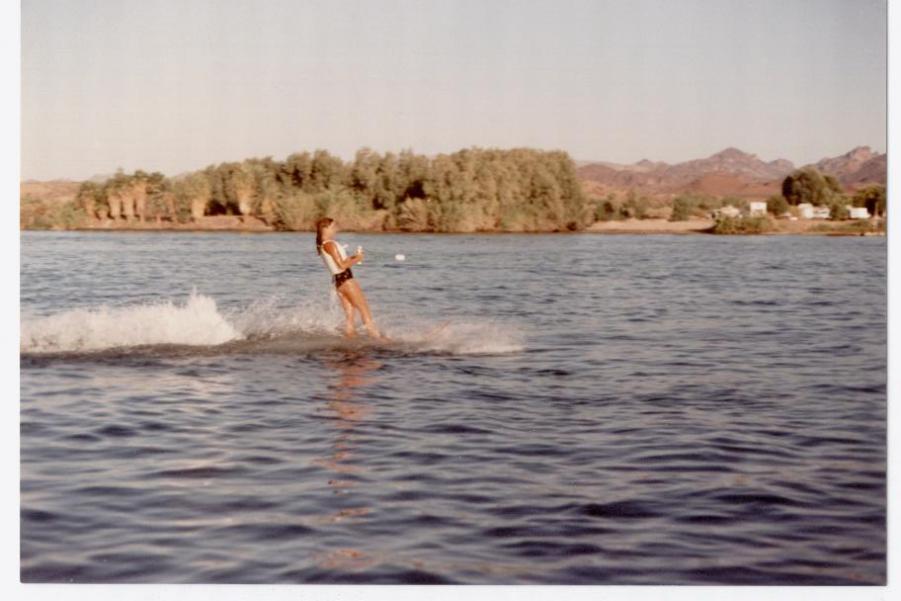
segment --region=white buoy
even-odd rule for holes
[[[405,255],[403,254],[396,254],[395,256],[395,260],[398,261],[404,261],[405,259]]]

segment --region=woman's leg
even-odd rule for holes
[[[359,285],[354,278],[342,284],[342,292],[345,292],[350,300],[360,313],[365,327],[371,336],[378,338],[383,338],[382,334],[378,330],[373,319],[366,299]]]
[[[343,309],[345,313],[345,336],[350,337],[355,336],[354,317],[354,307],[350,299],[339,288],[338,292],[338,296],[341,301]],[[341,285],[343,289],[345,286]]]

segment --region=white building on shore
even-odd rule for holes
[[[850,219],[870,219],[870,214],[866,207],[857,207],[847,206]]]
[[[802,203],[798,205],[798,211],[800,219],[829,219],[830,215],[830,208],[825,206],[816,207],[809,203]]]
[[[760,201],[751,201],[749,204],[749,214],[752,216],[765,216],[767,212],[767,206],[766,202]]]

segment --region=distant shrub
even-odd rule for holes
[[[773,195],[768,198],[766,202],[767,204],[767,212],[775,216],[779,216],[789,211],[790,205],[782,195]]]
[[[870,215],[877,216],[885,213],[886,201],[886,188],[882,185],[871,185],[856,192],[852,198],[853,206],[858,207],[866,207]]]
[[[815,167],[804,167],[787,176],[782,182],[782,195],[790,204],[795,205],[802,203],[808,203],[818,206],[831,204],[835,196],[842,193],[841,186],[834,176],[821,174]]]
[[[722,207],[724,199],[711,196],[706,194],[692,193],[687,193],[676,196],[671,203],[671,208],[670,221],[684,221],[696,217],[707,218],[711,211]],[[742,202],[736,199],[735,202]]]
[[[74,229],[82,227],[86,224],[88,218],[85,210],[74,202],[66,202],[56,207],[53,219],[56,224],[64,229]]]
[[[761,234],[773,229],[772,222],[768,216],[758,215],[756,216],[719,217],[716,221],[711,231],[715,234]]]
[[[634,190],[630,190],[627,195],[626,199],[621,208],[621,212],[625,217],[639,219],[644,219],[648,217],[648,212],[650,203],[648,198],[642,195],[638,195]]]
[[[696,206],[699,212],[707,214],[706,213],[714,209],[719,209],[722,205],[721,199],[705,195],[700,195],[695,197]]]
[[[695,199],[687,196],[679,196],[674,199],[670,221],[685,221],[691,218],[697,205]]]
[[[40,200],[26,195],[21,201],[20,208],[20,228],[25,229],[45,230],[50,229],[74,229],[84,226],[87,221],[87,215],[83,207],[76,201],[57,202]]]
[[[623,218],[620,212],[614,196],[611,194],[596,203],[594,217],[596,221],[609,221]]]
[[[849,219],[849,211],[844,201],[841,200],[830,205],[830,219],[838,221]]]
[[[869,220],[854,220],[836,223],[828,222],[823,222],[816,224],[811,227],[811,232],[831,234],[850,235],[862,235],[870,233],[885,233],[885,221],[881,219],[873,221]]]
[[[53,224],[47,214],[47,207],[44,203],[30,196],[25,196],[21,199],[20,206],[20,227],[23,229],[35,229],[42,230],[51,228]]]

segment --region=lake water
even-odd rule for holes
[[[364,264],[353,267],[380,325],[396,341],[381,345],[337,335],[344,317],[310,234],[29,233],[21,237],[21,577],[28,582],[632,584],[879,584],[886,580],[886,242],[884,238],[547,235],[340,235],[338,241],[368,249]]]

